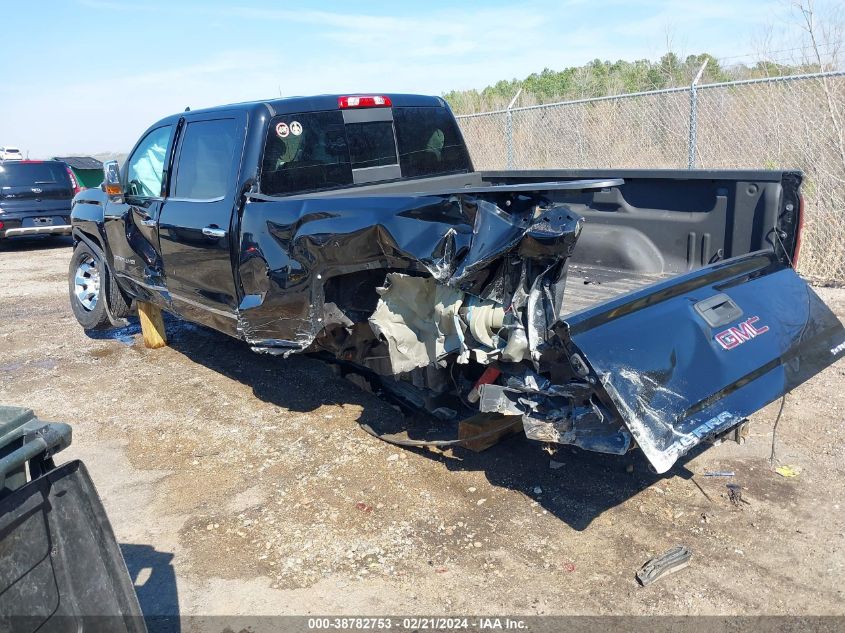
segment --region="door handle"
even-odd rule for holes
[[[698,302],[693,306],[696,312],[713,328],[723,325],[736,320],[744,314],[742,310],[727,294],[718,294],[708,299]]]
[[[202,228],[203,235],[215,238],[222,238],[226,236],[226,230],[218,228],[214,226],[209,226]]]

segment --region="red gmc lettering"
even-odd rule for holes
[[[755,337],[768,331],[769,326],[755,327],[754,324],[759,321],[759,317],[754,316],[737,325],[729,328],[715,335],[715,340],[726,350],[730,350]]]

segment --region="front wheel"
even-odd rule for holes
[[[126,306],[125,301],[113,282],[103,261],[86,243],[80,242],[74,250],[69,267],[69,293],[72,310],[79,323],[85,330],[106,329],[112,326],[108,311],[107,301],[111,304],[116,301],[119,309]]]

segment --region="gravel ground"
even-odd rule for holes
[[[651,475],[641,455],[618,459],[564,448],[551,458],[540,445],[515,436],[485,452],[402,450],[369,437],[357,425],[395,417],[393,408],[337,376],[319,361],[299,356],[287,360],[252,354],[245,345],[209,330],[168,318],[169,348],[145,350],[136,325],[92,338],[81,330],[68,307],[66,273],[71,251],[67,239],[0,244],[0,402],[31,407],[42,419],[72,422],[74,443],[58,460],[84,459],[100,492],[147,614],[549,614],[845,614],[845,489],[842,484],[845,473],[845,364],[837,363],[788,396],[778,430],[778,462],[800,468],[799,476],[787,479],[771,471],[768,459],[777,403],[755,415],[746,444],[725,443],[694,456],[665,476]],[[678,543],[694,550],[691,567],[646,588],[638,587],[633,575],[644,561]],[[845,315],[845,290],[818,290],[839,316]],[[741,484],[744,503],[733,505],[725,483]],[[736,472],[733,480],[701,476],[715,470]]]

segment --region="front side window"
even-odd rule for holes
[[[162,191],[167,150],[172,131],[172,126],[165,126],[151,131],[141,142],[130,158],[127,167],[127,194],[142,197],[158,197],[164,195]]]
[[[177,198],[200,200],[218,199],[226,194],[238,137],[235,119],[217,119],[213,120],[189,122],[186,127],[179,155],[175,182],[172,195]]]

